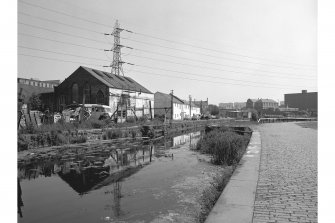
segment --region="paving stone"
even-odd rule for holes
[[[317,130],[309,128],[303,128],[293,123],[272,123],[261,125],[258,129],[261,133],[262,148],[259,175],[255,198],[253,223],[260,222],[317,222]]]

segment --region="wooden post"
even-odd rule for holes
[[[153,119],[152,110],[151,100],[149,100],[149,107],[150,111],[149,109],[150,113],[150,119],[152,120]]]

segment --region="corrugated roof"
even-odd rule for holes
[[[133,78],[122,76],[116,75],[106,72],[86,67],[82,66],[80,66],[88,72],[93,76],[109,87],[119,89],[127,90],[146,93],[153,94],[153,93],[132,79]]]

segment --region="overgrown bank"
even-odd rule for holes
[[[212,163],[218,165],[222,165],[226,166],[225,171],[221,174],[218,175],[213,178],[213,181],[210,186],[203,191],[200,201],[201,205],[201,211],[198,218],[199,222],[205,222],[206,218],[215,204],[229,180],[232,174],[240,160],[245,152],[247,147],[250,140],[251,134],[246,133],[238,134],[232,131],[228,128],[222,125],[221,127],[211,131],[201,137],[194,149],[203,153],[208,154],[212,156]]]
[[[53,146],[59,146],[68,144],[83,143],[87,141],[104,140],[108,139],[125,138],[149,137],[153,138],[159,136],[169,133],[173,133],[192,130],[201,128],[210,123],[227,123],[227,120],[199,121],[194,121],[176,122],[171,124],[165,125],[158,120],[147,121],[143,120],[142,122],[114,124],[109,123],[108,120],[89,120],[79,123],[66,123],[62,122],[48,125],[43,125],[38,127],[34,126],[28,126],[24,129],[19,130],[18,135],[18,151],[20,151],[37,148]]]

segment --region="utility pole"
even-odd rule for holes
[[[190,114],[190,119],[192,119],[192,115],[191,108],[192,104],[191,106],[192,102],[192,98],[190,94],[189,96],[189,105],[190,109],[189,107],[190,112],[189,110]]]
[[[171,90],[171,122],[172,124],[173,114],[173,90]]]

